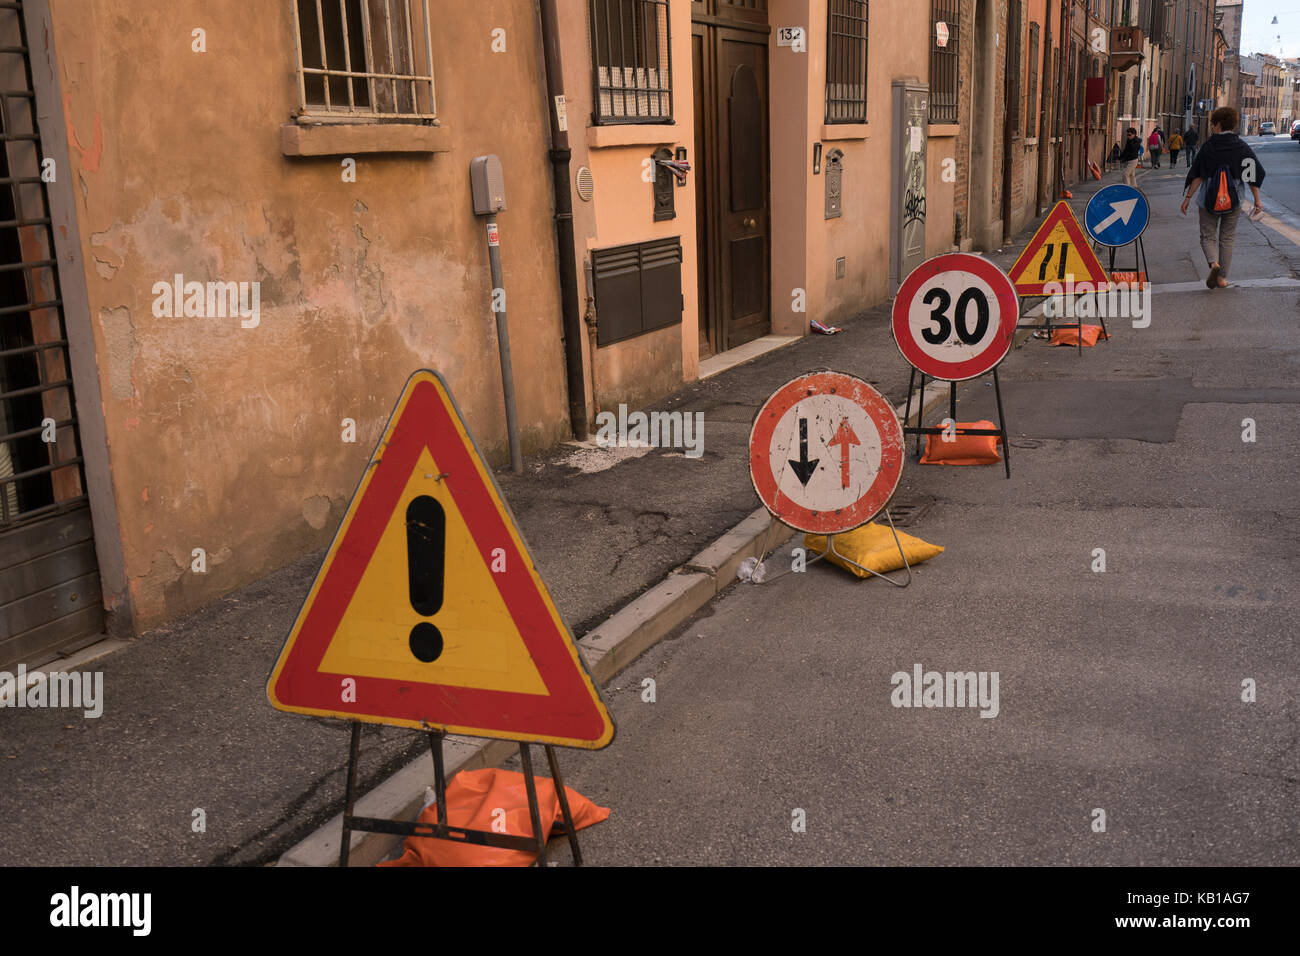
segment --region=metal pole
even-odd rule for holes
[[[487,222],[488,245],[493,294],[493,308],[495,315],[505,402],[506,419],[512,472],[522,475],[523,469],[518,433],[514,388],[500,251],[498,223],[493,219]]]
[[[561,810],[563,819],[574,861],[575,866],[582,866],[582,858],[576,834],[576,829],[571,812],[564,783],[560,771],[554,747],[546,744],[544,748],[550,766],[553,782]]]
[[[1045,4],[1045,25],[1042,49],[1042,63],[1040,87],[1040,114],[1038,127],[1039,131],[1038,166],[1036,183],[1035,206],[1036,215],[1040,217],[1051,204],[1045,201],[1044,193],[1045,181],[1050,162],[1050,132],[1049,119],[1051,111],[1051,98],[1048,92],[1051,69],[1052,33],[1052,3]]]
[[[340,868],[346,868],[349,864],[351,829],[350,825],[354,810],[359,752],[359,744],[361,724],[358,720],[352,723],[349,753],[349,762],[346,781],[346,791],[339,864]]]
[[[547,105],[552,147],[549,152],[552,174],[566,376],[571,428],[576,439],[582,441],[589,437],[582,348],[582,321],[579,311],[576,256],[570,171],[571,150],[569,139],[557,0],[540,0],[540,16],[548,100]],[[594,346],[589,357],[594,370],[596,357]]]
[[[435,797],[438,819],[438,835],[445,837],[448,825],[446,799],[446,783],[442,745],[445,735],[442,731],[430,731],[428,734],[435,771]]]
[[[537,864],[539,868],[547,867],[546,847],[547,841],[547,833],[543,832],[529,745],[522,742],[519,745],[522,766],[528,800],[533,836],[536,841],[538,855]]]

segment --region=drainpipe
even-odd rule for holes
[[[1047,92],[1050,84],[1052,37],[1052,5],[1049,1],[1045,6],[1045,37],[1042,50],[1042,69],[1040,103],[1038,166],[1036,183],[1035,206],[1036,216],[1041,216],[1044,211],[1044,182],[1049,162],[1049,145],[1050,131],[1049,120],[1051,99]]]
[[[1013,132],[1011,123],[1012,107],[1010,96],[1012,88],[1016,85],[1005,66],[1010,59],[1011,43],[1019,43],[1019,37],[1013,38],[1007,35],[1008,44],[1004,64],[1004,101],[1003,108],[1004,116],[1002,154],[1003,161],[1001,201],[1002,236],[1000,245],[1005,246],[1011,241],[1011,214],[1012,158]],[[1010,19],[1008,7],[1008,27]]]
[[[1065,152],[1067,92],[1064,88],[1067,71],[1067,63],[1068,49],[1072,34],[1072,3],[1068,0],[1061,0],[1060,47],[1057,77],[1057,108],[1056,125],[1058,138],[1057,153],[1056,195],[1053,199],[1053,203],[1060,198],[1065,188]]]
[[[540,0],[541,28],[548,96],[547,101],[552,147],[549,152],[553,175],[554,215],[557,243],[567,387],[571,427],[575,440],[587,440],[589,433],[586,410],[582,348],[582,322],[579,311],[570,173],[571,152],[567,128],[557,6],[556,0]]]

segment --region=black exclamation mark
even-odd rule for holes
[[[435,498],[425,495],[412,500],[406,511],[409,589],[409,598],[412,608],[422,617],[431,617],[441,609],[444,597],[445,532],[446,522],[444,509]],[[423,620],[410,631],[409,648],[418,660],[426,663],[435,661],[443,651],[443,638],[436,626]]]

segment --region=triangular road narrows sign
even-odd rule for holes
[[[504,739],[596,749],[608,745],[615,726],[536,568],[524,541],[440,375],[423,369],[409,379],[269,679],[268,694],[274,707],[283,711]]]
[[[1009,275],[1020,295],[1046,295],[1046,287],[1054,283],[1061,287],[1060,293],[1067,293],[1066,283],[1093,283],[1093,289],[1107,287],[1108,276],[1092,248],[1087,236],[1065,200],[1058,202],[1043,222],[1011,268]]]

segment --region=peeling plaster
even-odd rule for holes
[[[356,224],[353,230],[359,242],[359,250],[356,260],[357,264],[355,286],[359,298],[363,321],[368,325],[373,325],[385,318],[385,309],[389,302],[384,291],[385,274],[382,266],[370,265],[369,256],[372,241],[364,233],[361,224]]]
[[[319,531],[324,527],[329,516],[331,504],[330,499],[326,496],[315,496],[305,500],[302,507],[302,513],[305,521],[315,530]]]
[[[95,269],[101,277],[107,280],[112,278],[124,263],[124,258],[116,247],[122,236],[122,227],[118,223],[112,229],[90,235],[91,251],[95,261]]]
[[[103,134],[101,114],[96,110],[93,121],[93,131],[90,149],[83,147],[77,136],[71,115],[70,106],[73,93],[67,90],[64,95],[64,112],[69,144],[81,153],[82,167],[87,172],[95,173],[99,171],[103,150]]]
[[[107,369],[111,391],[114,397],[121,400],[131,400],[135,395],[133,369],[139,350],[135,327],[129,307],[100,309],[99,317],[106,344]]]

